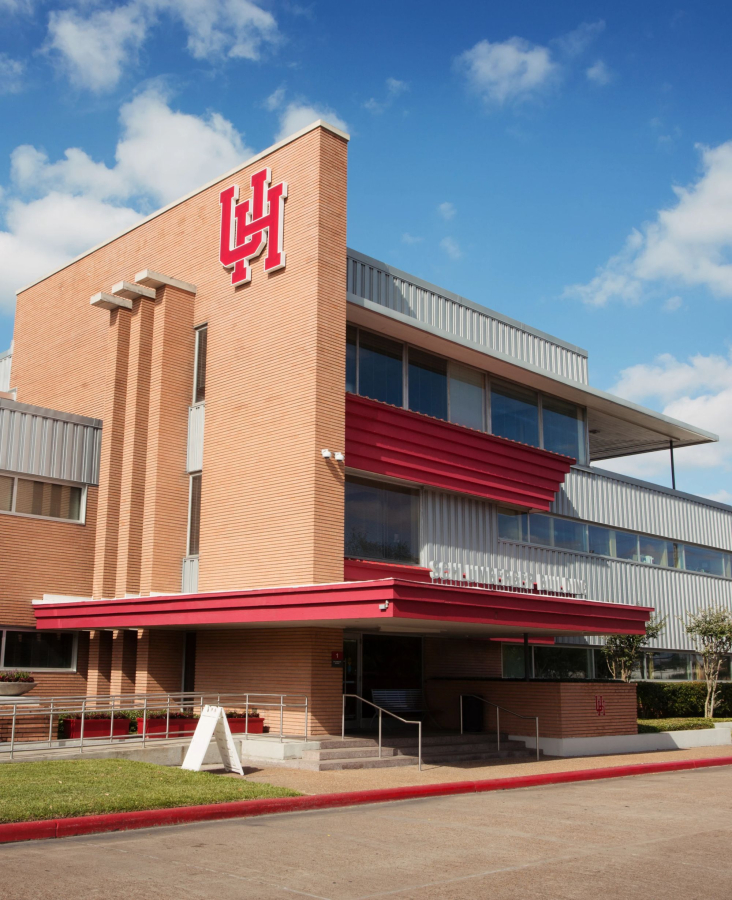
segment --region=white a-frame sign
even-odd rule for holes
[[[235,772],[243,776],[244,774],[224,709],[219,706],[206,705],[202,710],[199,721],[182,765],[183,769],[200,771],[206,753],[214,736],[226,771]]]

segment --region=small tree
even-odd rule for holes
[[[613,678],[627,682],[631,680],[632,673],[639,661],[642,649],[649,641],[658,637],[665,625],[665,618],[659,619],[652,617],[647,624],[645,634],[639,635],[614,634],[606,636],[606,642],[602,650],[609,669]]]
[[[718,698],[717,688],[720,668],[724,659],[732,650],[732,613],[721,607],[710,607],[697,614],[689,614],[686,624],[686,631],[701,657],[706,685],[705,718],[713,718],[715,705]]]

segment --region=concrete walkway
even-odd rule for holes
[[[3,900],[151,900],[298,900],[392,900],[586,900],[590,897],[630,900],[730,900],[732,880],[730,793],[732,770],[721,768],[486,794],[475,794],[380,804],[374,806],[270,816],[0,847],[0,868]]]
[[[369,769],[317,772],[263,764],[260,768],[244,762],[245,776],[250,781],[263,782],[294,789],[305,794],[316,794],[462,781],[502,778],[550,772],[558,772],[636,764],[732,756],[731,748],[726,746],[647,753],[521,762],[506,760],[483,762],[468,762],[451,766],[439,765],[424,765],[421,774],[416,766],[388,769]],[[210,771],[221,771],[217,765],[206,766]],[[732,786],[732,768],[729,775]]]

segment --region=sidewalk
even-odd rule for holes
[[[520,762],[505,760],[485,762],[467,762],[452,766],[424,764],[421,772],[414,766],[377,769],[341,770],[320,772],[262,764],[262,767],[244,764],[245,777],[250,781],[265,782],[282,787],[287,787],[309,795],[467,781],[476,781],[494,778],[506,778],[549,773],[697,759],[706,759],[729,756],[731,749],[728,746],[607,756]],[[221,771],[215,765],[204,767],[212,771]]]

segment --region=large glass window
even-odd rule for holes
[[[553,518],[553,546],[559,549],[577,552],[587,552],[587,527],[582,523],[566,519]]]
[[[492,381],[490,405],[491,411],[491,430],[493,434],[534,446],[539,446],[539,426],[538,397],[534,392],[500,382]]]
[[[674,555],[672,543],[661,539],[648,537],[641,535],[639,538],[639,561],[648,564],[667,567],[673,564]]]
[[[646,654],[646,678],[653,680],[685,681],[689,679],[690,654],[669,652],[650,652]]]
[[[484,395],[483,374],[474,370],[451,362],[449,370],[449,401],[450,421],[460,425],[479,430],[484,430]]]
[[[725,576],[725,562],[723,553],[710,549],[689,545],[684,546],[685,567],[687,571],[701,572],[721,576]]]
[[[517,541],[528,541],[528,515],[513,510],[503,509],[498,511],[498,535],[501,539]]]
[[[205,401],[206,376],[207,354],[207,327],[202,327],[196,330],[196,366],[194,392],[194,403],[200,403]]]
[[[397,406],[403,406],[403,351],[402,344],[377,335],[361,331],[359,335],[358,383],[359,393],[372,399]]]
[[[188,551],[188,556],[199,556],[200,536],[201,506],[201,498],[202,478],[201,474],[191,475],[190,484],[189,532]]]
[[[81,504],[82,492],[81,488],[41,481],[18,478],[17,483],[15,505],[15,512],[24,514],[77,521],[81,519]]]
[[[548,546],[552,546],[552,519],[548,516],[533,514],[529,516],[529,539],[531,543]]]
[[[357,329],[353,326],[347,326],[346,347],[346,391],[356,394],[357,388]]]
[[[20,669],[71,669],[74,664],[74,645],[75,635],[71,632],[54,633],[42,632],[6,631],[5,636],[5,649],[3,663],[3,668]]]
[[[559,399],[547,396],[542,396],[543,449],[573,457],[577,462],[584,462],[584,422],[581,411],[575,405]]]
[[[593,525],[588,525],[588,547],[589,553],[606,556],[612,556],[613,552],[611,540],[613,534],[609,529]]]
[[[613,555],[618,558],[627,560],[638,561],[638,535],[626,532],[614,531],[615,552]]]
[[[422,351],[410,348],[408,352],[408,388],[409,408],[414,411],[441,419],[446,420],[448,416],[447,387],[447,362],[442,358],[433,356]]]
[[[9,477],[0,476],[0,511],[12,511],[12,500],[14,479]]]
[[[583,648],[577,648],[553,646],[535,646],[533,650],[534,656],[534,673],[536,678],[555,679],[571,678],[576,679],[586,679],[590,677],[590,662],[588,650]]]
[[[419,496],[417,491],[395,486],[353,478],[347,478],[345,488],[345,556],[375,560],[390,561],[416,565],[419,561]]]

